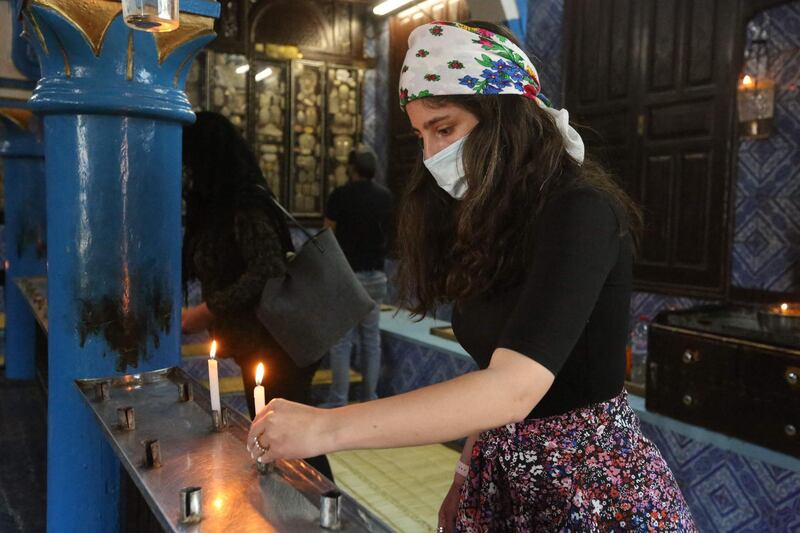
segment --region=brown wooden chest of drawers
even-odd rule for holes
[[[718,327],[702,331],[675,324],[682,321],[670,320],[670,315],[687,311],[661,313],[651,325],[649,331],[646,403],[648,410],[732,436],[785,453],[800,457],[800,350],[767,342],[769,338],[762,335],[728,335]]]

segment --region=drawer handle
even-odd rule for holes
[[[682,355],[682,359],[683,363],[687,364],[696,363],[699,359],[699,353],[695,350],[691,350],[687,349]]]
[[[795,437],[797,433],[797,430],[795,426],[791,424],[787,424],[784,428],[784,430],[785,434],[789,437]]]
[[[694,398],[689,394],[685,394],[682,398],[682,402],[686,407],[692,406],[694,402]]]
[[[791,369],[786,371],[785,378],[788,384],[792,386],[793,386],[797,385],[799,380],[798,375],[798,371],[796,370]]]

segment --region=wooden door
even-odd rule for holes
[[[638,286],[647,289],[675,289],[700,295],[721,296],[726,289],[729,248],[727,227],[732,143],[733,102],[736,74],[731,67],[733,60],[735,11],[724,0],[647,0],[642,2],[639,115],[641,146],[637,163],[637,175],[632,190],[644,207],[646,228],[635,272]]]
[[[727,289],[729,245],[728,224],[734,90],[736,78],[732,60],[736,12],[724,0],[570,0],[566,5],[565,22],[567,107],[581,124],[589,153],[599,158],[618,176],[628,192],[643,205],[645,228],[634,271],[637,290],[720,297]]]

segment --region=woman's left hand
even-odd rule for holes
[[[299,459],[317,456],[333,450],[329,442],[332,432],[327,428],[330,424],[331,410],[321,409],[281,399],[274,399],[258,414],[251,426],[247,441],[247,448],[253,458],[262,463],[268,463],[280,459]],[[261,447],[255,445],[256,437]]]

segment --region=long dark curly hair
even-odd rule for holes
[[[196,278],[193,257],[198,238],[207,231],[233,231],[234,217],[241,209],[254,208],[264,210],[271,218],[285,250],[292,250],[291,238],[284,217],[271,201],[274,196],[268,187],[254,155],[246,142],[232,123],[221,114],[206,111],[197,113],[196,122],[183,129],[183,158],[184,172],[183,195],[186,207],[183,246],[183,283]]]
[[[627,227],[636,240],[641,228],[642,220],[639,208],[602,167],[588,157],[580,165],[566,153],[562,137],[553,120],[533,101],[520,95],[455,95],[429,97],[419,101],[433,108],[455,103],[480,119],[465,141],[463,155],[467,192],[463,199],[455,200],[439,187],[422,163],[421,152],[414,172],[407,184],[400,207],[398,229],[398,284],[402,304],[417,315],[424,315],[439,305],[510,287],[520,282],[534,252],[532,237],[537,214],[548,200],[572,187],[589,187],[603,192],[620,206],[627,217]],[[465,25],[482,28],[505,36],[520,45],[507,28],[480,21],[467,21]]]

